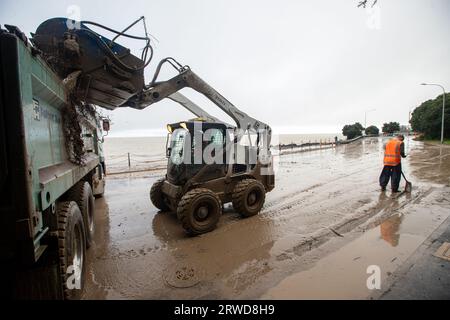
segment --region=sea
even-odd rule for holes
[[[167,137],[161,137],[105,137],[104,148],[107,170],[108,173],[118,173],[131,171],[154,170],[163,169],[167,163],[165,151],[166,149]],[[273,135],[272,145],[276,146],[282,144],[289,144],[293,143],[298,144],[324,142],[333,142],[337,136],[339,140],[343,138],[342,134],[293,134]]]

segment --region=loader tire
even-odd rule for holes
[[[62,202],[57,204],[58,245],[59,259],[59,267],[64,293],[64,298],[70,300],[75,300],[80,298],[84,284],[85,276],[86,240],[83,219],[80,211],[76,202],[71,201],[69,202]]]
[[[266,191],[264,185],[260,182],[256,180],[252,179],[245,179],[239,182],[238,182],[233,192],[232,198],[232,202],[234,209],[238,212],[244,217],[250,217],[258,214],[261,210],[264,204]]]
[[[178,205],[177,212],[177,216],[187,234],[194,236],[209,232],[215,229],[222,213],[222,205],[220,199],[215,193],[208,189],[202,188],[197,188],[186,193],[181,199]]]
[[[164,178],[157,180],[152,186],[150,192],[150,199],[154,206],[158,209],[164,212],[169,211],[169,207],[167,205],[164,200],[164,196],[162,190],[162,186],[165,180]]]
[[[94,220],[95,212],[95,200],[92,189],[89,183],[84,181],[79,181],[69,192],[68,200],[76,202],[80,210],[82,215],[86,233],[86,247],[90,248],[93,243],[93,241],[95,230],[95,224]]]

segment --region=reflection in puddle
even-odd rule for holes
[[[399,231],[400,227],[400,225],[404,217],[403,214],[397,214],[389,218],[382,223],[380,224],[380,228],[381,238],[387,242],[393,247],[396,247],[399,243],[400,235]]]

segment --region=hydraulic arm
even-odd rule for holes
[[[145,90],[134,98],[129,101],[129,106],[138,109],[142,109],[147,107],[166,98],[169,98],[179,103],[192,112],[197,115],[205,114],[205,118],[213,118],[209,115],[198,106],[194,104],[185,103],[189,100],[177,91],[189,87],[205,96],[234,120],[237,125],[237,129],[240,129],[241,135],[249,131],[255,133],[265,133],[268,140],[266,142],[269,147],[270,144],[271,130],[270,126],[251,117],[236,107],[218,92],[198,76],[188,67],[183,67],[178,75],[166,81],[157,83],[149,89]]]

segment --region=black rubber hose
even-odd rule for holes
[[[138,68],[131,67],[122,62],[105,42],[99,37],[97,33],[89,29],[81,29],[77,31],[79,32],[82,31],[91,34],[96,40],[99,43],[104,47],[104,50],[108,52],[110,57],[123,67],[125,69],[130,72],[132,72],[139,71],[144,69],[148,66],[151,61],[153,57],[153,48],[150,46],[148,46],[148,50],[150,50],[150,56],[148,60],[149,61],[144,61],[144,65],[142,67]]]
[[[108,44],[105,43],[102,39],[98,37],[98,34],[94,31],[88,28],[79,30],[84,31],[90,33],[94,35],[97,41],[99,41],[110,54],[113,59],[125,69],[126,69],[130,72],[136,71],[140,71],[146,68],[150,63],[153,57],[154,52],[150,42],[151,41],[149,37],[141,37],[127,34],[110,28],[98,23],[90,21],[81,21],[82,24],[87,25],[93,25],[101,28],[116,34],[122,36],[138,40],[146,40],[146,45],[141,55],[141,60],[143,60],[144,64],[141,68],[133,68],[123,63],[115,54],[111,49]],[[146,60],[149,49],[150,51],[150,55],[147,61]]]
[[[116,34],[127,37],[139,40],[151,40],[147,37],[142,37],[131,35],[124,33],[120,32],[95,22],[87,21],[81,21],[80,24],[94,25]]]

